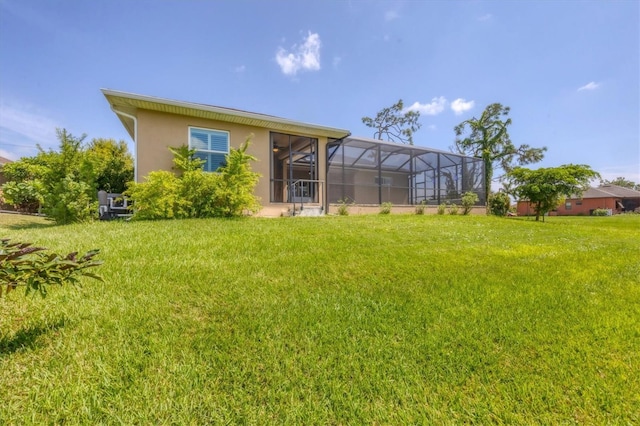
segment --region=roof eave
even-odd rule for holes
[[[100,89],[112,107],[134,115],[138,109],[142,109],[228,122],[286,132],[296,132],[339,139],[351,135],[348,130],[316,125],[257,113],[215,106],[166,99],[105,89]],[[121,116],[122,125],[127,126]]]

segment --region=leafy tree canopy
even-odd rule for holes
[[[117,142],[112,139],[94,139],[85,145],[86,134],[77,138],[65,129],[55,129],[59,143],[57,149],[45,150],[38,146],[39,152],[33,157],[26,157],[4,166],[2,170],[8,181],[3,187],[8,195],[7,201],[20,209],[34,211],[41,207],[48,217],[60,224],[91,219],[96,211],[97,190],[103,189],[109,192],[123,193],[127,183],[133,179],[133,160],[124,141]]]
[[[391,141],[405,143],[413,145],[413,134],[422,126],[418,121],[420,115],[419,111],[405,111],[401,98],[397,103],[378,112],[375,118],[363,117],[362,122],[367,126],[375,129],[374,138],[381,140],[385,137]]]
[[[507,173],[515,188],[515,194],[522,200],[528,200],[533,206],[536,213],[536,221],[543,215],[556,208],[566,197],[575,196],[580,196],[589,186],[590,181],[600,177],[598,173],[593,170],[587,165],[578,165],[570,164],[552,168],[542,168],[534,170],[521,167],[516,167]]]
[[[618,177],[612,180],[603,180],[602,179],[601,184],[605,185],[608,184],[633,189],[640,190],[640,184],[638,184],[623,177]]]
[[[496,102],[486,107],[480,118],[472,118],[464,121],[458,125],[454,129],[456,135],[455,148],[459,153],[483,159],[484,167],[484,188],[486,197],[490,194],[491,183],[493,179],[494,169],[501,169],[506,172],[512,169],[515,163],[522,165],[538,162],[542,159],[547,148],[533,148],[525,144],[516,147],[511,140],[507,129],[512,123],[511,118],[507,118],[511,109]]]

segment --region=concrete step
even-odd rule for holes
[[[297,208],[296,207],[295,216],[306,217],[312,217],[323,216],[324,214],[323,208],[320,206],[305,206],[301,209]]]

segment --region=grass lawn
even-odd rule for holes
[[[40,219],[0,214],[0,236],[31,242],[61,252],[99,248],[105,264],[94,270],[105,278],[104,284],[87,278],[81,287],[53,288],[45,300],[15,291],[0,300],[0,424],[104,423],[143,424],[445,424],[456,423],[567,424],[640,424],[640,216],[548,218],[546,224],[520,218],[388,215],[306,218],[96,223],[54,227]]]

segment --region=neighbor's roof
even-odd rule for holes
[[[581,198],[585,199],[594,198],[640,198],[640,192],[632,189],[614,185],[603,185],[596,188],[592,187],[583,193]]]
[[[7,158],[0,156],[0,165],[9,164],[7,163],[12,163],[13,161]]]
[[[138,109],[142,109],[195,117],[258,127],[287,132],[295,132],[340,139],[351,134],[348,130],[316,125],[258,113],[217,106],[173,100],[130,93],[106,89],[100,89],[113,109],[127,114],[135,116]],[[134,137],[133,121],[124,116],[117,114],[132,138]]]

